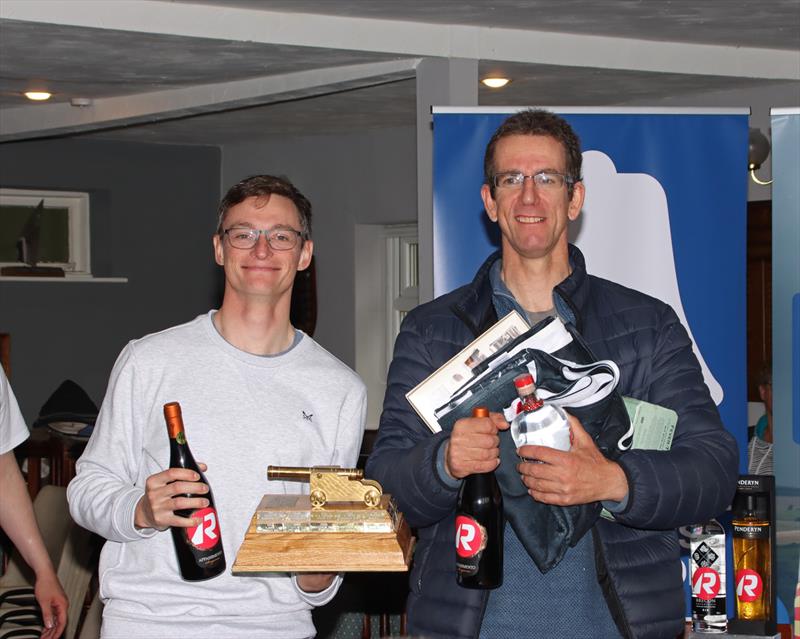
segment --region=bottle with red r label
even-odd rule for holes
[[[477,589],[493,589],[502,585],[503,569],[503,509],[502,496],[494,472],[469,474],[463,481],[458,496],[456,512],[456,571],[458,584],[463,587]],[[489,417],[489,410],[484,407],[475,407],[473,411],[472,417]]]
[[[193,510],[179,510],[174,513],[182,517],[198,519],[201,523],[187,528],[179,527],[170,527],[182,578],[187,581],[199,581],[214,578],[226,570],[226,563],[222,543],[219,521],[210,486],[208,492],[203,495],[186,494],[181,496],[189,498],[205,497],[209,502],[207,507]],[[170,468],[185,468],[195,471],[200,477],[200,481],[208,485],[208,481],[201,471],[192,454],[186,439],[180,404],[176,402],[164,404],[164,411],[170,443]]]

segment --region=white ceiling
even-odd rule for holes
[[[416,115],[415,68],[421,58],[432,56],[478,59],[479,76],[500,71],[514,79],[506,89],[494,92],[480,88],[480,105],[616,105],[719,90],[766,88],[774,84],[797,83],[800,97],[800,0],[493,0],[473,3],[454,0],[114,0],[1,0],[0,5],[0,142],[74,133],[114,138],[201,144],[224,144],[278,133],[329,132],[358,127],[414,124]],[[19,94],[40,85],[56,94],[49,104],[30,104]],[[73,98],[91,98],[92,107],[77,108],[68,103]]]

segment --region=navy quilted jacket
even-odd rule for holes
[[[702,377],[687,334],[673,310],[659,300],[586,273],[583,256],[576,247],[570,246],[571,275],[554,290],[554,303],[562,316],[574,316],[574,324],[598,359],[613,359],[621,369],[619,393],[674,409],[680,415],[671,451],[628,450],[619,460],[630,485],[626,511],[616,514],[616,524],[599,518],[592,530],[598,575],[611,614],[624,637],[672,639],[682,631],[685,612],[677,527],[706,520],[726,510],[734,492],[739,467],[736,440],[725,430]],[[457,491],[441,482],[435,467],[436,453],[445,440],[445,433],[432,434],[406,401],[405,394],[496,321],[488,273],[499,252],[485,261],[472,283],[415,309],[406,317],[397,338],[377,440],[367,465],[367,475],[378,480],[387,492],[395,496],[410,525],[418,530],[418,541],[412,569],[408,607],[410,634],[434,638],[477,638],[487,598],[486,591],[463,589],[456,584],[454,558],[454,514]]]

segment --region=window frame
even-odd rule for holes
[[[44,199],[44,208],[66,208],[68,212],[68,243],[69,261],[63,263],[41,262],[36,265],[61,267],[66,275],[91,276],[89,193],[83,192],[19,189],[1,187],[0,192],[0,215],[2,215],[2,206],[36,206]],[[0,266],[25,266],[23,262],[0,262]]]
[[[366,384],[368,394],[367,417],[367,430],[374,430],[378,427],[386,386],[386,376],[393,354],[394,344],[403,315],[418,305],[418,227],[416,223],[379,225],[355,224],[355,289],[355,368]]]

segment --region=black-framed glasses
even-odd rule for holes
[[[566,174],[553,171],[540,171],[531,175],[526,175],[518,171],[511,171],[498,173],[492,176],[492,182],[496,188],[507,189],[522,189],[525,179],[529,178],[533,181],[537,188],[548,190],[557,190],[564,186],[564,184],[571,185],[575,182],[573,177]]]
[[[270,229],[256,229],[248,227],[231,227],[223,232],[232,247],[239,249],[252,249],[257,243],[260,235],[263,234],[272,250],[283,251],[293,249],[297,244],[299,239],[304,237],[303,233],[294,229],[283,227],[274,227]]]

